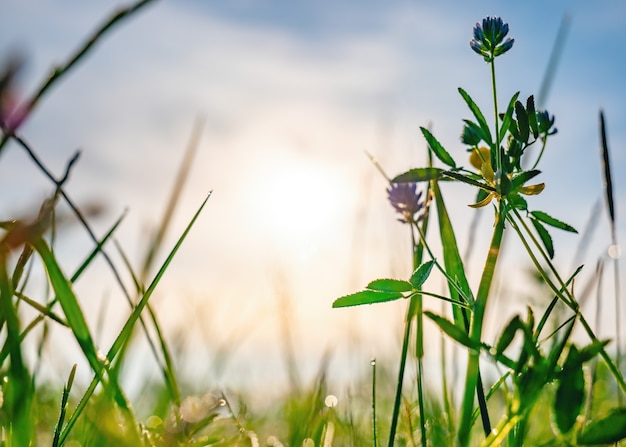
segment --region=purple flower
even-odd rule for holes
[[[412,223],[417,222],[415,215],[424,208],[424,201],[422,200],[422,192],[417,192],[417,183],[393,183],[387,190],[389,200],[394,209],[403,216],[399,221],[406,223]]]
[[[508,51],[513,45],[514,39],[509,38],[504,40],[509,30],[508,24],[503,22],[500,17],[487,17],[482,20],[482,24],[476,23],[473,32],[473,38],[470,42],[470,47],[478,54],[483,56],[486,62],[491,62],[496,57]]]
[[[8,62],[5,67],[0,67],[0,125],[2,129],[8,132],[13,132],[21,123],[27,115],[27,109],[24,105],[20,105],[18,102],[15,85],[17,74],[22,65],[21,59],[14,55]]]

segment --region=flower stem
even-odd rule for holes
[[[494,275],[504,231],[505,214],[503,210],[504,204],[500,201],[495,218],[495,225],[489,250],[483,271],[471,319],[469,336],[472,341],[479,343],[481,338],[483,321],[490,289]],[[468,353],[468,359],[463,401],[461,409],[461,416],[457,438],[458,445],[463,446],[469,445],[475,390],[478,382],[479,370],[479,351],[470,349]]]
[[[498,112],[497,93],[496,86],[495,65],[495,61],[492,57],[490,64],[491,72],[492,90],[494,106],[495,140],[495,145],[494,149],[496,152],[496,172],[501,171],[502,167],[502,163],[500,149],[500,134]]]
[[[402,393],[403,382],[409,343],[410,332],[413,315],[413,310],[415,297],[413,297],[408,307],[406,316],[404,333],[403,338],[403,342],[397,383],[389,437],[388,447],[394,447],[395,437],[399,416]]]
[[[578,303],[568,289],[566,285],[541,247],[539,243],[522,218],[516,210],[514,210],[515,216],[519,221],[528,235],[543,257],[558,282],[559,288],[552,280],[541,266],[537,258],[531,248],[525,236],[522,232],[516,221],[509,216],[508,220],[511,224],[512,228],[516,231],[528,254],[531,260],[546,283],[552,290],[571,310],[577,314],[578,319],[592,342],[597,342],[599,341],[583,314],[579,312],[579,307]],[[605,349],[600,349],[600,355],[606,363],[620,390],[626,394],[626,382],[615,362],[611,358],[608,354]]]

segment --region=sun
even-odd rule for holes
[[[255,221],[261,231],[269,236],[275,244],[301,250],[315,249],[333,230],[333,225],[342,209],[346,204],[345,186],[337,169],[330,164],[323,161],[290,154],[274,160],[262,170],[264,174],[255,187],[255,202],[254,207]]]

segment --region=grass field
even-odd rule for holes
[[[455,159],[430,127],[420,127],[430,163],[393,176],[371,155],[372,167],[386,179],[388,199],[410,246],[412,274],[405,278],[377,278],[360,290],[334,300],[335,312],[352,312],[351,306],[385,306],[392,301],[405,302],[406,310],[397,358],[374,359],[338,394],[329,366],[331,353],[321,359],[312,380],[300,380],[288,313],[283,314],[286,382],[282,390],[221,389],[213,384],[201,383],[180,365],[179,353],[190,350],[184,337],[175,340],[167,334],[150,300],[203,210],[210,206],[211,192],[200,202],[171,247],[166,241],[197,149],[200,122],[196,126],[163,215],[138,267],[114,237],[125,216],[121,215],[102,236],[95,233],[92,222],[98,207],[79,207],[66,190],[80,153],[67,160],[63,176],[54,176],[19,127],[45,98],[47,92],[95,47],[100,39],[152,1],[144,0],[117,12],[87,39],[82,47],[54,70],[23,105],[16,105],[14,85],[21,61],[13,58],[0,67],[0,155],[8,146],[24,152],[52,189],[32,219],[15,217],[0,222],[0,373],[2,380],[0,399],[0,444],[4,446],[325,446],[530,446],[617,445],[626,435],[625,379],[621,371],[621,337],[598,338],[602,283],[612,281],[614,294],[605,306],[614,306],[617,334],[621,332],[620,312],[619,251],[609,135],[602,110],[598,122],[588,123],[600,137],[605,204],[612,244],[607,255],[597,261],[595,274],[582,285],[577,281],[583,265],[560,271],[552,262],[557,249],[551,235],[558,230],[576,234],[577,230],[548,211],[535,209],[533,201],[553,179],[542,178],[541,160],[557,130],[558,118],[539,107],[541,97],[499,97],[496,64],[515,64],[514,31],[500,18],[486,17],[475,25],[468,51],[476,52],[475,64],[489,64],[491,97],[475,101],[463,88],[457,89],[471,119],[458,118],[466,157]],[[128,303],[123,323],[106,349],[96,347],[108,321],[91,326],[84,310],[87,297],[78,295],[73,284],[98,263],[105,263],[114,287],[121,289]],[[472,190],[476,200],[468,205],[492,221],[478,286],[472,289],[449,204],[450,183]],[[537,295],[523,312],[507,317],[495,339],[485,337],[485,316],[504,290],[496,284],[514,276],[532,278]],[[62,227],[88,235],[93,246],[73,272],[56,255],[64,239],[57,236]],[[61,328],[75,346],[76,365],[68,370],[57,370],[56,360],[72,352],[50,335],[52,328]],[[501,260],[507,238],[519,241],[527,259],[504,272]],[[128,381],[140,366],[139,348],[152,358],[155,373]],[[441,337],[434,343],[425,336],[424,324],[437,326]],[[437,365],[425,365],[425,350],[438,347]],[[599,223],[593,222],[580,234],[581,246]],[[228,344],[212,361],[228,357]],[[77,372],[79,362],[90,370]],[[596,322],[586,315],[590,307]]]

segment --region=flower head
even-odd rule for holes
[[[470,155],[470,164],[476,168],[482,176],[486,184],[491,187],[490,192],[485,191],[481,199],[476,203],[468,206],[475,208],[479,208],[487,205],[494,199],[501,199],[508,196],[511,197],[516,194],[531,195],[536,195],[541,193],[545,187],[544,183],[535,184],[526,186],[522,183],[516,183],[512,175],[498,171],[494,172],[491,161],[490,150],[484,146],[473,150]],[[522,173],[520,179],[525,174]]]
[[[0,125],[4,131],[13,132],[21,123],[25,118],[27,114],[27,108],[23,105],[19,105],[15,85],[18,72],[22,65],[22,61],[17,56],[13,56],[6,65],[0,68]]]
[[[398,220],[404,223],[413,223],[417,221],[415,215],[424,208],[424,201],[422,200],[422,192],[417,192],[417,183],[393,183],[387,190],[389,201],[396,211],[403,216]]]
[[[503,22],[500,17],[487,17],[482,20],[482,24],[476,23],[473,32],[473,38],[470,42],[470,47],[478,54],[483,56],[486,62],[492,62],[494,58],[508,51],[513,45],[514,39],[508,38],[504,40],[509,30],[508,24]]]
[[[557,129],[553,128],[555,120],[555,117],[550,115],[547,111],[541,111],[537,113],[537,117],[539,132],[541,134],[549,135],[553,135],[557,133]]]

